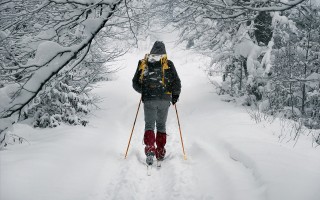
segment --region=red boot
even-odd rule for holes
[[[145,147],[145,153],[147,156],[150,155],[154,155],[155,153],[155,136],[154,131],[150,130],[146,130],[148,131],[145,131],[144,136],[144,142],[146,146]]]
[[[166,152],[166,150],[164,146],[165,146],[166,142],[166,135],[167,137],[166,133],[158,132],[157,131],[156,140],[157,147],[156,150],[156,156],[157,160],[163,160],[165,156]]]

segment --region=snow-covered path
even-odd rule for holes
[[[221,101],[219,96],[215,94],[203,71],[199,69],[204,61],[201,57],[181,50],[168,48],[168,57],[174,62],[182,82],[183,88],[178,107],[187,156],[186,162],[183,158],[177,122],[173,107],[170,108],[167,126],[168,135],[167,156],[161,169],[153,168],[151,176],[146,176],[146,169],[142,143],[144,122],[141,108],[129,151],[128,158],[123,158],[140,96],[131,88],[131,81],[139,58],[143,58],[145,52],[132,53],[125,56],[123,62],[124,69],[119,72],[117,80],[103,83],[94,91],[105,99],[100,105],[102,109],[95,112],[88,127],[72,127],[64,126],[53,129],[35,130],[25,125],[17,125],[14,133],[23,135],[32,143],[8,147],[6,151],[0,152],[0,200],[110,200],[147,199],[160,200],[164,199],[249,200],[318,200],[320,185],[320,150],[311,148],[311,141],[302,137],[294,149],[291,144],[279,143],[273,132],[277,125],[255,124],[242,107]]]

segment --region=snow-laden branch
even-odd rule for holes
[[[59,4],[65,4],[70,3],[82,5],[88,6],[92,5],[103,4],[109,5],[114,3],[114,0],[49,0],[47,1],[53,2]]]
[[[33,10],[25,10],[21,13],[14,14],[13,16],[8,16],[11,17],[23,17],[32,15],[38,12],[51,4],[50,3],[48,0],[45,0],[43,3]],[[2,28],[0,24],[1,30],[6,30],[15,25],[22,22],[23,21],[28,19],[28,17],[27,17],[23,20],[20,19],[20,18],[14,22],[7,25],[3,27]]]
[[[278,6],[273,6],[267,7],[269,6],[263,7],[259,7],[255,8],[255,7],[244,6],[243,8],[254,11],[265,11],[269,12],[276,11],[284,11],[292,8],[305,1],[307,0],[295,0],[290,2],[286,1],[287,2],[282,1],[278,2],[284,5]]]
[[[64,75],[58,79],[62,79],[67,76],[69,72],[75,68],[84,60],[90,49],[90,46],[92,45],[88,45],[82,54],[77,60],[73,62],[71,66],[70,65],[66,71],[64,71]]]
[[[106,8],[100,17],[95,19],[87,18],[83,23],[84,27],[84,31],[86,38],[79,44],[69,47],[62,47],[58,44],[54,42],[45,42],[41,45],[39,45],[35,58],[36,59],[29,60],[26,66],[31,65],[41,66],[38,70],[33,73],[31,77],[24,85],[19,91],[19,94],[11,101],[7,107],[0,111],[1,114],[0,117],[7,118],[11,116],[15,113],[20,111],[42,90],[45,85],[54,75],[58,73],[67,65],[83,50],[91,43],[97,33],[101,30],[112,15],[117,6],[122,2],[118,1]]]
[[[8,0],[0,2],[0,5],[3,5],[11,2],[11,0]]]
[[[291,0],[269,1],[271,0],[263,1],[234,1],[201,1],[191,0],[185,3],[195,5],[199,5],[201,9],[206,10],[206,17],[210,19],[234,19],[251,12],[256,11],[262,12],[263,11],[267,12],[280,11],[284,11],[292,8],[302,3],[307,0]]]
[[[215,16],[206,16],[203,18],[214,19],[221,19],[219,20],[224,19],[233,19],[245,14],[247,12],[242,11],[240,12],[238,12],[234,14],[230,15],[224,15],[222,14],[218,16],[219,15]]]

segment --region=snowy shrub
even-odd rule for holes
[[[258,104],[257,103],[257,101],[255,95],[246,95],[245,102],[243,105],[250,106]]]
[[[301,117],[301,113],[299,109],[295,107],[284,107],[281,111],[280,109],[278,116],[281,117],[289,119],[299,119]]]
[[[317,144],[320,145],[320,132],[316,134],[315,133],[314,139]]]
[[[247,85],[247,94],[250,96],[254,96],[256,101],[258,101],[262,100],[263,92],[263,90],[262,83],[257,83],[256,80],[253,84]]]
[[[34,99],[33,106],[31,106],[26,113],[27,118],[34,118],[33,126],[42,128],[51,127],[55,127],[59,125],[63,122],[72,125],[77,125],[81,124],[84,125],[88,122],[82,118],[90,111],[90,107],[92,107],[92,99],[75,87],[69,85],[62,81],[53,88],[47,92],[40,95],[39,97]]]

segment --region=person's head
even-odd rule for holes
[[[150,54],[166,54],[166,51],[164,43],[161,41],[156,41],[153,46],[150,52]]]

